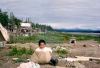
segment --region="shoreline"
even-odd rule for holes
[[[100,37],[100,33],[94,33],[82,32],[65,32],[67,33],[74,34],[85,35],[83,34],[88,35],[98,37]]]

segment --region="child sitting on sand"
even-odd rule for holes
[[[44,40],[40,40],[38,44],[39,46],[40,47],[36,49],[35,52],[44,52],[48,55],[46,56],[51,55],[52,51],[51,48],[46,47],[46,42]],[[59,60],[51,58],[50,63],[52,63],[55,67],[57,65],[58,61]],[[45,59],[45,58],[44,57],[44,59]]]

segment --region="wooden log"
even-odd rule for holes
[[[86,61],[95,60],[100,61],[100,58],[90,57],[79,56],[75,56],[75,58],[70,58],[58,59],[60,60],[64,60],[72,62],[75,61]]]
[[[93,57],[89,57],[79,56],[74,56],[77,58],[84,59],[95,60],[100,60],[100,58]]]

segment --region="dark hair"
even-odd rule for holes
[[[41,39],[40,41],[39,39],[39,43],[38,43],[40,47],[40,43],[42,43],[46,44],[46,42],[45,41]]]

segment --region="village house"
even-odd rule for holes
[[[32,28],[31,23],[26,23],[22,22],[21,24],[20,31],[20,35],[23,36],[32,36],[33,32],[32,34]]]

